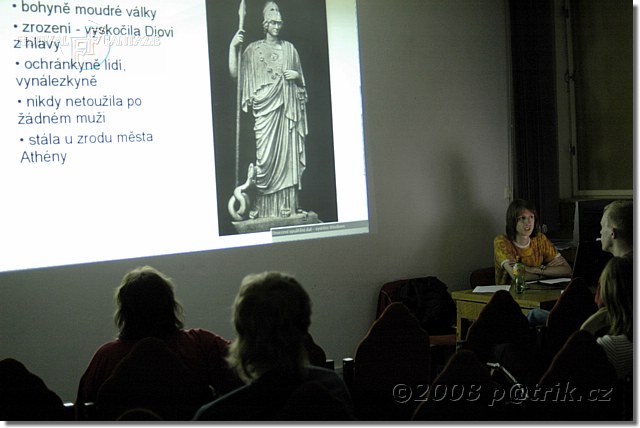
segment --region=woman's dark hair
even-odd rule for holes
[[[301,375],[308,358],[303,344],[310,325],[311,303],[307,293],[294,277],[278,272],[263,272],[265,273],[248,275],[242,281],[239,292],[234,302],[233,321],[237,334],[237,339],[232,342],[227,360],[244,380],[256,379],[269,370],[277,370],[281,375],[294,377]]]
[[[536,208],[532,203],[522,199],[515,199],[509,205],[506,212],[506,225],[505,229],[506,235],[512,241],[516,239],[517,232],[516,228],[518,223],[518,219],[524,210],[530,210],[534,215],[535,219],[535,223],[530,236],[534,237],[537,235],[539,227],[539,220]]]
[[[633,330],[633,262],[631,257],[613,257],[608,262],[602,272],[599,281],[601,287],[600,291],[603,304],[607,309],[611,323],[611,328],[609,333],[612,335],[626,335],[629,340],[632,340]]]
[[[115,322],[119,330],[119,338],[136,340],[146,337],[156,337],[161,339],[176,333],[183,328],[182,307],[175,299],[174,286],[170,278],[150,266],[142,266],[129,271],[123,278],[120,285],[116,291],[116,301],[117,309],[115,315]]]

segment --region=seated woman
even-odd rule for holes
[[[326,421],[353,420],[351,397],[342,379],[333,371],[309,365],[304,345],[310,324],[311,304],[308,294],[293,277],[277,272],[266,272],[245,277],[234,302],[233,323],[238,336],[231,346],[228,361],[246,381],[246,385],[200,408],[194,420],[225,421],[321,420]]]
[[[601,295],[603,304],[606,309],[610,326],[607,334],[597,338],[597,343],[602,346],[615,369],[619,379],[632,374],[633,366],[633,272],[632,259],[627,257],[613,257],[606,265],[600,277]],[[581,329],[590,330],[589,323],[593,322],[597,323],[601,321],[589,318]]]
[[[157,338],[166,343],[170,351],[175,352],[185,364],[202,381],[204,391],[212,388],[219,394],[224,394],[243,384],[229,367],[225,359],[230,341],[204,329],[183,329],[182,305],[175,299],[173,281],[152,267],[144,266],[132,270],[124,276],[116,292],[116,305],[115,322],[119,330],[118,338],[102,345],[95,353],[80,381],[75,407],[82,410],[84,403],[96,402],[99,389],[112,374],[120,362],[128,356],[137,343],[146,338]],[[213,397],[210,393],[200,404],[206,402]],[[82,415],[78,414],[77,419],[83,419]]]
[[[509,206],[506,213],[506,235],[499,235],[494,240],[494,259],[496,284],[510,284],[513,277],[513,266],[518,255],[526,267],[526,280],[528,281],[546,278],[571,277],[571,268],[567,261],[557,250],[551,241],[540,231],[535,207],[527,201],[520,199],[515,199]]]

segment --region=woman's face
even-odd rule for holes
[[[283,23],[280,21],[276,21],[272,20],[267,23],[267,33],[276,38],[279,36]]]
[[[533,213],[527,209],[524,209],[517,218],[517,222],[516,229],[517,234],[521,236],[529,237],[533,231],[535,226],[535,217]]]

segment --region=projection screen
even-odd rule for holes
[[[0,91],[2,98],[0,161],[0,271],[7,271],[229,248],[369,232],[369,223],[358,38],[355,0],[215,1],[193,0],[106,1],[98,0],[59,1],[20,0],[4,2],[0,16],[1,52]],[[239,29],[243,40],[235,47],[230,46]]]

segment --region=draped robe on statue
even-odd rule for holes
[[[279,41],[280,49],[261,40],[249,44],[242,57],[241,77],[242,81],[241,90],[242,109],[246,112],[251,108],[255,119],[256,157],[256,171],[255,182],[259,195],[252,210],[257,210],[257,217],[287,216],[295,213],[300,208],[298,202],[298,191],[301,187],[301,177],[306,167],[305,150],[305,137],[308,132],[305,106],[307,97],[300,59],[294,46],[286,41]],[[283,74],[285,70],[293,70],[299,73],[299,79],[286,80]]]

